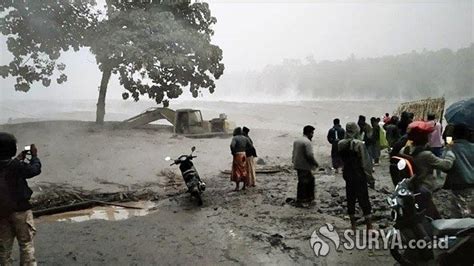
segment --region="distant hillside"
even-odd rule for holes
[[[240,93],[264,95],[268,97],[276,97],[319,98],[372,99],[376,98],[385,99],[409,100],[427,97],[435,97],[444,96],[448,99],[454,99],[469,96],[474,96],[474,43],[472,46],[454,51],[444,49],[437,51],[430,51],[414,52],[393,56],[388,56],[377,58],[357,58],[353,56],[343,61],[326,61],[318,62],[310,57],[305,60],[286,60],[281,64],[268,66],[259,72],[236,73],[225,76],[219,86],[225,86],[227,91],[232,91],[232,96]]]

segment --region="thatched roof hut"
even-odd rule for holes
[[[441,98],[437,98],[431,99],[433,98],[424,99],[400,104],[400,105],[394,113],[396,115],[400,117],[401,113],[405,111],[409,112],[414,113],[414,120],[426,120],[428,114],[435,114],[437,119],[442,122],[444,114],[445,102],[444,96]]]

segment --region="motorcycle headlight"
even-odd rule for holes
[[[403,188],[397,193],[401,196],[407,196],[409,192],[404,188]]]

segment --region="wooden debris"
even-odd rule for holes
[[[58,186],[54,185],[48,188],[43,187],[43,191],[31,200],[33,206],[33,210],[38,216],[87,208],[99,205],[110,205],[128,208],[140,209],[142,208],[120,204],[120,202],[127,202],[145,200],[157,200],[158,198],[157,193],[151,190],[145,189],[130,191],[123,191],[112,193],[102,193],[95,191],[85,191],[78,188],[63,186]]]
[[[257,174],[273,174],[278,173],[284,171],[284,170],[282,167],[278,166],[267,166],[269,167],[265,167],[257,168],[256,171]],[[224,174],[229,175],[231,174],[231,170],[222,170],[221,173]]]
[[[442,96],[442,98],[433,98],[435,99],[429,98],[410,102],[402,103],[394,113],[396,115],[400,117],[401,113],[405,111],[408,112],[414,113],[414,120],[426,120],[428,114],[435,114],[437,119],[442,122],[443,117],[445,104],[445,100]]]

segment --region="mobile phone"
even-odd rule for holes
[[[31,151],[31,146],[29,145],[24,147],[24,151]]]
[[[447,139],[446,140],[447,144],[452,144],[453,142],[453,137],[449,136],[445,138]]]

